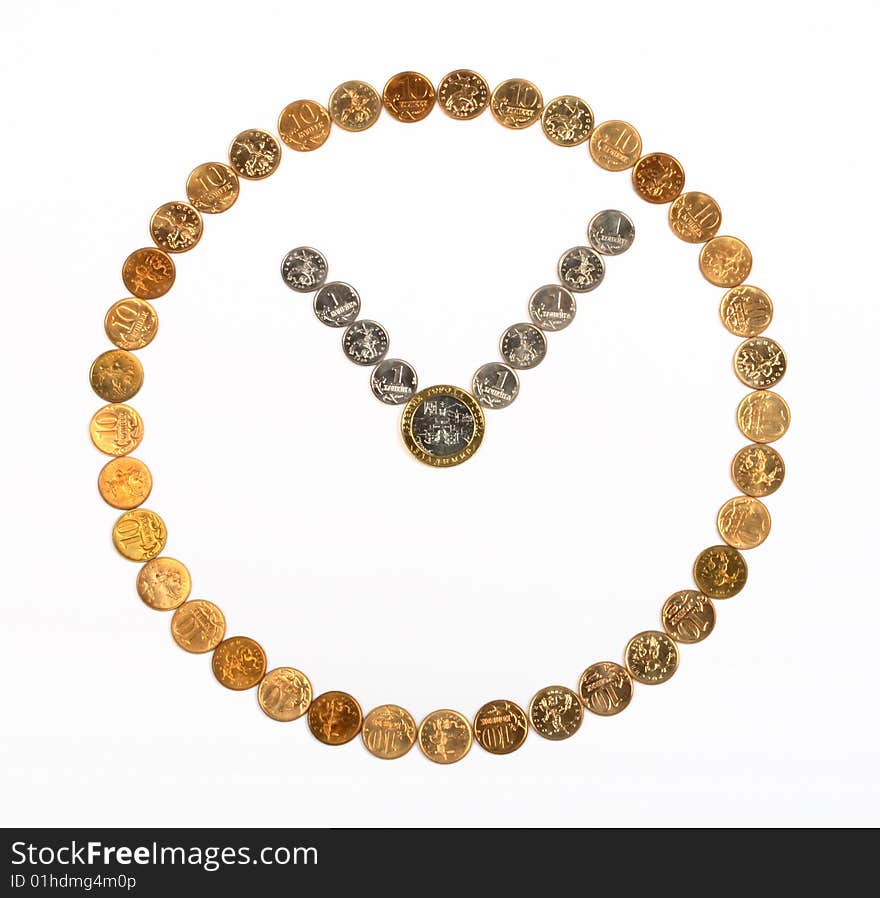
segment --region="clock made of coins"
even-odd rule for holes
[[[462,68],[443,77],[437,86],[416,71],[392,76],[381,94],[365,81],[349,80],[335,88],[326,107],[312,100],[293,101],[280,113],[276,135],[261,129],[243,130],[230,144],[227,162],[208,162],[194,168],[185,182],[186,199],[161,204],[148,221],[153,245],[135,250],[124,261],[121,277],[129,295],[111,305],[103,325],[114,348],[100,354],[90,367],[90,385],[106,404],[92,415],[89,434],[97,449],[111,457],[98,474],[98,488],[103,501],[122,512],[112,528],[112,540],[120,555],[139,564],[135,590],[147,608],[171,613],[171,634],[178,646],[191,653],[211,653],[216,680],[231,690],[255,690],[259,707],[271,719],[286,723],[304,716],[313,735],[328,746],[346,744],[359,735],[368,752],[385,760],[403,757],[416,743],[427,758],[442,765],[461,760],[474,743],[497,756],[518,750],[531,730],[550,741],[573,737],[587,716],[611,717],[630,705],[636,684],[654,685],[668,681],[679,667],[681,646],[704,641],[716,624],[715,600],[729,599],[745,588],[748,572],[742,552],[763,543],[770,531],[770,514],[762,500],[776,492],[785,477],[785,464],[772,444],[788,431],[790,408],[774,388],[786,372],[786,355],[775,339],[765,336],[774,308],[765,290],[746,283],[754,261],[747,245],[737,237],[719,234],[722,210],[710,194],[684,190],[685,172],[677,158],[662,152],[643,153],[641,136],[630,123],[614,119],[595,124],[592,108],[579,96],[561,95],[545,103],[538,87],[522,78],[507,79],[491,91],[483,76]],[[556,684],[539,689],[525,708],[510,699],[490,699],[472,717],[450,709],[431,710],[418,722],[408,710],[389,702],[365,713],[350,693],[332,689],[315,696],[310,678],[292,665],[269,668],[262,645],[250,637],[227,634],[226,616],[213,601],[191,598],[191,573],[181,561],[164,554],[169,535],[162,517],[143,506],[152,489],[152,474],[144,462],[132,455],[144,438],[144,421],[129,402],[140,390],[145,372],[135,353],[155,338],[159,321],[154,302],[169,292],[176,278],[174,254],[191,251],[201,241],[204,215],[221,214],[236,204],[242,180],[259,182],[278,170],[283,145],[300,153],[321,148],[335,126],[356,133],[375,125],[383,109],[400,123],[424,120],[437,105],[451,120],[471,120],[487,109],[504,128],[525,129],[539,122],[547,139],[564,148],[586,144],[592,161],[609,172],[629,172],[637,196],[651,204],[668,204],[669,227],[680,240],[699,246],[698,267],[708,283],[725,291],[720,299],[720,321],[740,342],[733,355],[734,374],[749,389],[736,408],[737,425],[748,442],[735,453],[730,473],[739,492],[723,503],[715,520],[722,542],[700,551],[692,567],[694,586],[674,591],[661,606],[660,628],[639,632],[627,642],[621,660],[589,664],[572,688]],[[487,430],[485,412],[509,407],[520,391],[519,373],[540,364],[547,352],[549,334],[565,329],[576,316],[576,295],[596,289],[605,275],[606,259],[623,253],[635,239],[632,219],[610,208],[593,215],[586,228],[586,241],[565,251],[557,262],[556,282],[537,287],[528,300],[529,320],[507,327],[499,342],[500,359],[479,366],[469,386],[436,385],[420,390],[414,366],[389,354],[389,334],[380,323],[360,317],[361,299],[353,285],[328,279],[328,259],[314,247],[298,246],[284,257],[280,271],[287,287],[311,295],[314,313],[322,324],[341,329],[343,353],[354,363],[369,368],[370,389],[383,404],[403,407],[400,425],[404,445],[415,458],[435,468],[451,468],[474,456]]]

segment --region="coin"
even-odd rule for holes
[[[687,589],[676,592],[665,601],[661,611],[661,621],[665,631],[674,639],[681,643],[691,644],[699,642],[706,638],[713,630],[716,618],[715,609],[711,599],[696,590]]]
[[[515,371],[506,364],[495,362],[491,362],[481,366],[474,374],[472,382],[473,394],[484,408],[491,409],[507,408],[516,398],[519,390],[519,380]]]
[[[524,79],[514,78],[502,82],[491,93],[489,107],[496,120],[505,127],[512,129],[521,129],[531,126],[540,119],[543,108],[543,99],[540,91],[534,84]]]
[[[472,70],[460,69],[449,73],[441,79],[438,86],[437,95],[439,108],[451,118],[459,120],[469,120],[477,117],[487,108],[489,100],[489,85],[482,76]]]
[[[718,530],[723,540],[733,547],[742,550],[754,548],[762,543],[769,534],[771,523],[769,512],[764,504],[757,498],[746,496],[736,496],[726,501],[718,512],[717,521]]]
[[[152,487],[152,481],[149,469],[143,462],[130,456],[124,456],[110,460],[102,469],[98,477],[98,488],[103,499],[110,505],[119,509],[129,510],[141,505],[149,495]]]
[[[558,264],[558,276],[563,285],[573,292],[588,292],[594,290],[602,282],[605,272],[605,266],[602,257],[591,248],[586,246],[577,246],[569,249],[560,258]]]
[[[579,693],[585,708],[595,714],[602,716],[612,716],[624,710],[631,701],[633,692],[633,680],[626,668],[614,662],[597,662],[588,667],[581,676],[579,683]]]
[[[415,742],[417,731],[415,720],[409,712],[398,705],[387,704],[376,707],[365,716],[361,733],[363,742],[368,751],[375,756],[382,759],[395,759],[403,756],[410,750]]]
[[[535,367],[545,358],[547,350],[546,338],[543,332],[533,324],[527,323],[518,323],[507,328],[500,339],[500,353],[504,359],[511,367],[519,369],[529,369]]]
[[[378,92],[370,84],[356,80],[350,80],[336,87],[331,94],[328,105],[329,114],[334,122],[346,131],[359,132],[371,127],[378,119],[382,105]]]
[[[586,102],[578,97],[570,95],[555,97],[545,105],[541,114],[541,124],[544,133],[550,141],[559,146],[570,147],[581,144],[588,139],[594,123],[593,111]]]
[[[190,653],[205,653],[214,649],[223,639],[226,627],[225,617],[219,607],[206,600],[197,599],[187,601],[177,608],[171,620],[171,631],[176,644]]]
[[[371,373],[370,384],[373,394],[384,403],[392,405],[397,405],[408,401],[416,393],[418,386],[418,379],[414,368],[404,360],[398,359],[385,359],[375,366]]]
[[[532,698],[529,708],[529,715],[533,726],[537,733],[545,738],[556,741],[562,740],[571,736],[580,728],[583,718],[583,708],[577,695],[565,686],[549,686],[542,689]]]
[[[481,444],[485,430],[485,419],[483,411],[474,396],[454,386],[436,385],[418,392],[406,403],[401,419],[401,429],[405,445],[412,455],[420,461],[435,467],[447,467],[457,465],[465,461],[475,453]]]
[[[635,164],[632,174],[632,183],[638,195],[645,201],[656,204],[669,203],[681,193],[685,182],[684,170],[679,161],[672,156],[664,153],[653,153],[642,156]]]
[[[230,164],[238,176],[250,180],[259,180],[269,177],[277,170],[281,159],[281,147],[273,135],[261,129],[250,129],[241,132],[233,139],[229,151]]]
[[[747,394],[741,401],[737,410],[737,424],[745,437],[757,443],[769,443],[781,438],[786,432],[790,424],[791,413],[784,399],[776,393],[766,390],[761,390]]]
[[[716,235],[721,223],[721,211],[716,201],[709,195],[699,192],[688,192],[680,195],[670,205],[668,216],[669,224],[674,234],[684,241],[690,243],[703,243]]]
[[[191,591],[191,576],[185,565],[177,559],[167,556],[159,556],[152,559],[142,566],[137,576],[136,587],[139,596],[145,605],[155,610],[166,611],[176,609],[188,599]]]
[[[458,712],[446,708],[429,713],[421,722],[418,729],[418,742],[423,754],[430,760],[440,764],[450,764],[458,761],[469,752],[472,742],[472,733],[468,719]]]
[[[144,374],[142,365],[135,355],[123,349],[113,349],[100,354],[94,361],[90,370],[90,383],[96,394],[107,402],[118,403],[132,398],[142,386]]]
[[[755,497],[764,497],[772,494],[780,487],[785,475],[785,468],[783,460],[777,451],[769,445],[751,444],[740,449],[734,457],[731,467],[731,476],[738,489],[747,495]]]
[[[328,262],[322,253],[312,247],[300,246],[289,251],[282,260],[281,271],[282,278],[287,286],[294,291],[307,293],[318,290],[325,282],[328,269]]]
[[[723,324],[732,334],[742,337],[752,337],[762,333],[769,325],[772,319],[773,307],[769,297],[762,289],[748,285],[739,285],[728,290],[723,294],[720,307],[720,314]]]
[[[776,341],[762,336],[757,336],[745,340],[736,350],[733,361],[735,373],[743,384],[754,389],[761,389],[773,386],[784,376],[787,366],[786,354]]]
[[[589,149],[592,159],[602,168],[609,171],[621,171],[631,168],[640,157],[642,142],[639,133],[630,123],[618,120],[611,120],[602,123],[595,127],[590,136]]]
[[[300,152],[312,151],[322,146],[329,136],[331,128],[331,120],[327,109],[317,102],[309,100],[297,100],[287,105],[278,117],[278,130],[282,141],[291,148]]]
[[[104,327],[109,340],[121,349],[130,351],[143,348],[152,341],[158,331],[158,316],[152,305],[146,301],[133,297],[116,301],[105,314]]]
[[[473,727],[474,738],[480,746],[490,753],[499,755],[513,752],[523,744],[528,734],[528,719],[524,711],[512,701],[499,699],[484,704],[478,711],[474,718]]]
[[[703,550],[694,562],[693,575],[696,585],[702,593],[712,598],[723,599],[729,598],[739,593],[746,584],[748,574],[746,562],[737,550],[727,545],[716,545]]]
[[[313,700],[308,710],[308,723],[310,731],[321,742],[328,745],[340,745],[351,741],[360,731],[363,720],[361,708],[353,696],[341,691],[330,691],[320,695]]]
[[[186,252],[196,246],[202,236],[203,224],[201,215],[193,206],[182,202],[168,202],[156,209],[150,220],[149,227],[151,236],[158,247],[170,253]]]
[[[387,333],[381,325],[374,321],[365,319],[351,323],[343,334],[342,347],[345,354],[348,359],[358,365],[374,365],[384,357],[389,347],[389,338]]]
[[[324,284],[316,293],[313,302],[313,309],[317,319],[329,327],[344,327],[356,320],[360,312],[361,306],[359,294],[352,286],[344,282],[337,281]]]
[[[558,331],[567,327],[575,317],[576,311],[576,300],[572,293],[563,286],[556,284],[550,284],[538,288],[530,297],[528,306],[531,319],[538,326],[547,331]]]
[[[210,162],[197,166],[189,175],[186,182],[186,193],[191,204],[201,212],[211,214],[221,213],[231,208],[238,198],[240,190],[240,183],[235,171],[224,163]]]
[[[136,410],[125,404],[113,403],[103,407],[94,414],[89,425],[90,438],[97,449],[107,455],[122,456],[132,452],[141,442],[144,430],[142,419]]]
[[[266,671],[267,661],[263,648],[252,637],[234,636],[223,640],[215,649],[212,658],[212,670],[217,680],[228,689],[239,691],[249,689],[260,683]]]
[[[435,101],[435,91],[429,79],[418,72],[406,71],[392,76],[385,85],[383,92],[383,101],[387,110],[396,120],[406,123],[416,122],[425,118],[432,111]]]
[[[618,210],[609,209],[601,211],[592,217],[588,225],[587,232],[588,239],[594,250],[605,255],[614,256],[622,254],[632,246],[635,236],[635,229],[632,220],[624,213]]]
[[[733,287],[743,283],[751,271],[752,259],[751,253],[747,245],[736,237],[726,236],[719,236],[711,239],[702,247],[699,258],[700,271],[709,282],[718,287]]]
[[[126,288],[133,296],[147,300],[159,298],[170,290],[176,277],[175,265],[168,254],[154,247],[137,249],[127,257],[122,267],[122,279]]]
[[[167,532],[163,519],[156,513],[144,508],[137,508],[126,512],[117,519],[112,531],[113,542],[118,552],[126,558],[133,561],[147,561],[161,554],[167,540]]]
[[[627,644],[625,651],[626,665],[635,680],[644,684],[653,685],[665,682],[673,676],[678,666],[679,660],[678,648],[675,643],[666,633],[659,631],[644,631],[631,638]]]
[[[276,721],[287,722],[297,719],[307,711],[312,699],[312,686],[307,676],[297,669],[290,667],[278,667],[266,673],[259,685],[258,700],[260,707],[266,715]]]

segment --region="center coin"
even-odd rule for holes
[[[485,430],[485,419],[483,411],[476,399],[469,392],[453,386],[436,385],[416,393],[405,405],[401,420],[401,429],[405,445],[414,457],[426,464],[436,467],[445,467],[457,465],[465,461],[475,453],[481,444]]]

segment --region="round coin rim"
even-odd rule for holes
[[[437,384],[423,389],[412,396],[404,406],[401,418],[400,427],[405,446],[413,457],[431,467],[438,468],[452,467],[462,463],[476,453],[482,442],[485,432],[485,414],[479,401],[470,393],[458,387],[441,384]],[[412,422],[415,411],[424,400],[439,395],[449,395],[465,404],[471,412],[474,419],[474,433],[472,439],[464,449],[454,455],[441,457],[431,455],[424,450],[417,441],[412,431]]]

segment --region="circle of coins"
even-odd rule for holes
[[[570,93],[545,103],[536,84],[516,77],[493,88],[475,71],[460,68],[443,76],[436,89],[427,77],[411,70],[389,78],[381,94],[367,82],[349,79],[332,91],[326,108],[313,100],[294,100],[279,115],[277,132],[251,128],[236,134],[228,148],[228,161],[196,165],[184,182],[184,198],[165,202],[151,214],[148,230],[154,245],[134,249],[123,261],[121,275],[127,295],[109,305],[103,331],[114,348],[99,353],[88,371],[91,387],[104,404],[89,419],[89,438],[107,459],[96,480],[100,497],[119,514],[110,531],[119,555],[139,564],[135,587],[141,602],[153,611],[170,612],[170,632],[175,643],[190,654],[212,653],[212,669],[218,682],[231,690],[255,690],[258,707],[273,721],[288,722],[305,717],[310,732],[325,745],[345,745],[359,734],[366,751],[381,759],[401,758],[417,743],[423,756],[438,764],[456,763],[467,755],[475,739],[489,754],[507,754],[521,747],[530,729],[553,742],[574,736],[587,716],[612,717],[630,706],[636,685],[666,683],[678,670],[681,646],[703,642],[716,627],[716,601],[736,597],[748,583],[748,568],[743,554],[769,537],[771,516],[763,500],[775,494],[785,480],[785,463],[774,445],[789,429],[792,415],[784,398],[773,390],[786,373],[788,359],[777,341],[764,335],[773,320],[773,304],[766,290],[747,282],[753,267],[752,251],[740,237],[720,234],[722,209],[715,197],[700,190],[686,191],[683,165],[668,152],[643,152],[642,137],[632,124],[615,118],[595,124],[591,106]],[[628,172],[635,194],[651,205],[666,205],[669,228],[683,243],[699,246],[697,265],[708,284],[723,290],[718,310],[725,329],[741,341],[733,353],[733,372],[748,391],[737,403],[735,421],[747,443],[734,454],[729,473],[739,493],[722,503],[715,524],[722,541],[700,551],[691,567],[694,586],[671,593],[660,608],[661,629],[640,631],[627,642],[621,661],[597,661],[585,669],[574,689],[558,684],[539,689],[525,710],[512,700],[500,699],[483,704],[471,721],[459,711],[441,708],[417,719],[399,704],[382,704],[364,715],[355,697],[337,689],[314,696],[310,677],[291,665],[269,669],[265,650],[250,636],[228,636],[225,614],[213,601],[192,597],[193,579],[185,563],[164,553],[169,535],[161,515],[142,506],[151,494],[153,478],[147,463],[132,455],[145,438],[144,420],[128,402],[143,388],[144,372],[136,353],[158,337],[158,313],[153,304],[173,288],[177,274],[172,256],[195,249],[203,238],[203,215],[227,212],[238,200],[241,181],[263,181],[279,169],[283,144],[300,153],[320,148],[334,126],[353,133],[373,127],[384,109],[393,119],[410,124],[426,118],[436,103],[450,120],[468,121],[488,109],[503,127],[521,131],[540,121],[542,134],[557,147],[587,146],[590,159],[607,172]],[[546,356],[548,334],[569,327],[576,314],[575,294],[595,290],[605,275],[605,259],[629,249],[635,233],[631,217],[617,210],[602,210],[587,222],[586,241],[564,252],[557,264],[558,282],[538,287],[528,301],[529,322],[511,325],[499,341],[502,359],[479,366],[468,391],[440,384],[419,391],[416,370],[402,359],[386,357],[390,338],[381,324],[360,318],[361,300],[356,289],[344,281],[327,282],[328,260],[315,248],[300,245],[285,255],[280,271],[285,284],[296,293],[313,293],[314,316],[328,327],[343,328],[343,350],[354,363],[371,366],[370,389],[383,404],[402,405],[401,433],[412,455],[432,467],[452,467],[474,455],[486,431],[483,409],[500,409],[512,404],[521,389],[517,372],[537,366]]]

